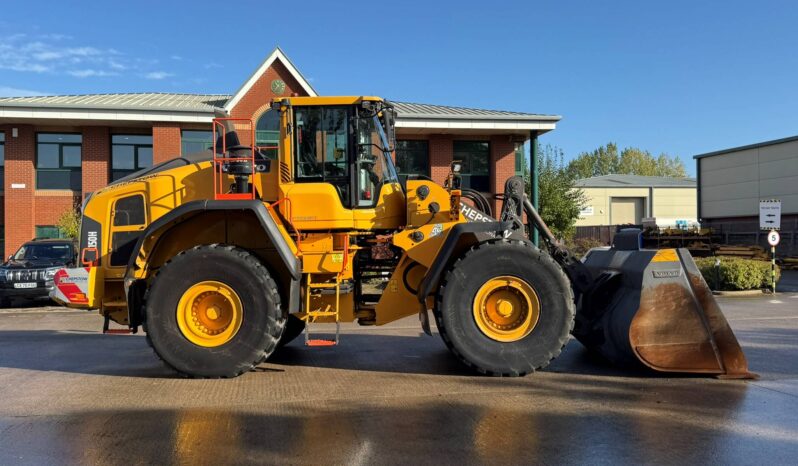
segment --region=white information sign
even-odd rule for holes
[[[760,229],[767,230],[776,230],[780,229],[781,209],[781,200],[761,200],[759,204],[759,217]]]
[[[780,241],[780,236],[778,232],[778,231],[773,230],[768,233],[767,239],[769,245],[774,247],[778,245]]]

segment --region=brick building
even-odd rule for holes
[[[23,242],[35,237],[55,236],[59,232],[54,226],[60,214],[79,203],[86,194],[138,169],[208,147],[211,140],[211,123],[215,108],[222,107],[234,117],[250,118],[256,123],[258,144],[276,140],[268,104],[274,96],[316,96],[316,92],[279,48],[274,50],[233,95],[214,95],[148,93],[0,98],[0,177],[2,181],[0,227],[5,255],[13,253]],[[558,116],[395,102],[397,110],[397,167],[400,174],[423,174],[442,184],[453,158],[463,160],[463,185],[488,193],[501,192],[505,179],[523,170],[525,142],[555,128]]]

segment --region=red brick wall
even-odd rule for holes
[[[274,61],[270,67],[261,76],[242,98],[238,102],[231,112],[231,116],[235,118],[253,118],[258,111],[261,110],[264,105],[268,104],[273,97],[290,96],[295,93],[300,96],[306,96],[308,95],[280,61],[279,59]],[[284,93],[278,95],[274,94],[271,89],[271,82],[276,79],[280,79],[286,84]]]
[[[179,124],[175,123],[154,122],[152,130],[153,140],[153,164],[157,164],[181,156],[181,129]]]
[[[31,239],[34,234],[34,199],[35,173],[34,169],[35,151],[35,135],[32,125],[12,125],[18,129],[18,137],[12,138],[11,126],[6,128],[5,156],[5,196],[4,224],[6,225],[4,258],[16,251],[22,243]],[[11,189],[11,184],[24,184],[26,188]]]
[[[490,162],[491,170],[490,185],[492,193],[503,193],[506,180],[515,175],[515,145],[509,135],[501,135],[491,137],[490,142]],[[494,211],[498,217],[500,212],[501,202],[494,199]]]
[[[429,140],[430,174],[432,180],[439,184],[443,184],[449,174],[451,163],[453,159],[453,140],[451,136],[447,135],[430,135]]]
[[[268,68],[248,91],[236,104],[231,111],[231,117],[238,118],[253,119],[253,125],[257,125],[257,120],[262,113],[268,109],[268,105],[272,98],[296,95],[303,96],[308,95],[296,80],[278,59]],[[286,85],[283,93],[278,95],[271,90],[271,83],[276,79],[282,80]],[[241,140],[248,144],[251,136],[244,128],[237,128]]]
[[[95,191],[107,185],[109,181],[110,149],[110,136],[108,127],[83,127],[82,160],[81,168],[82,170],[82,190],[84,195]]]
[[[35,212],[33,226],[39,226],[56,225],[61,215],[70,210],[74,209],[81,201],[80,193],[67,191],[55,190],[43,190],[35,192],[34,197]],[[35,233],[35,227],[34,230],[26,240],[33,238]]]

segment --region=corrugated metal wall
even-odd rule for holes
[[[702,219],[757,216],[759,201],[765,199],[781,199],[783,214],[798,214],[798,140],[731,152],[699,159],[700,205],[700,215]]]

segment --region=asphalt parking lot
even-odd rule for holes
[[[55,308],[4,309],[0,313],[0,464],[310,464],[421,464],[616,463],[681,464],[794,464],[798,449],[798,290],[752,298],[718,298],[746,353],[752,370],[762,377],[756,381],[725,381],[695,377],[663,377],[614,369],[589,356],[575,340],[546,371],[522,378],[499,379],[477,376],[463,369],[450,355],[439,338],[424,337],[414,317],[383,328],[346,327],[338,348],[305,348],[296,340],[255,371],[233,380],[192,380],[179,378],[157,360],[141,335],[101,335],[101,319],[93,313]]]

